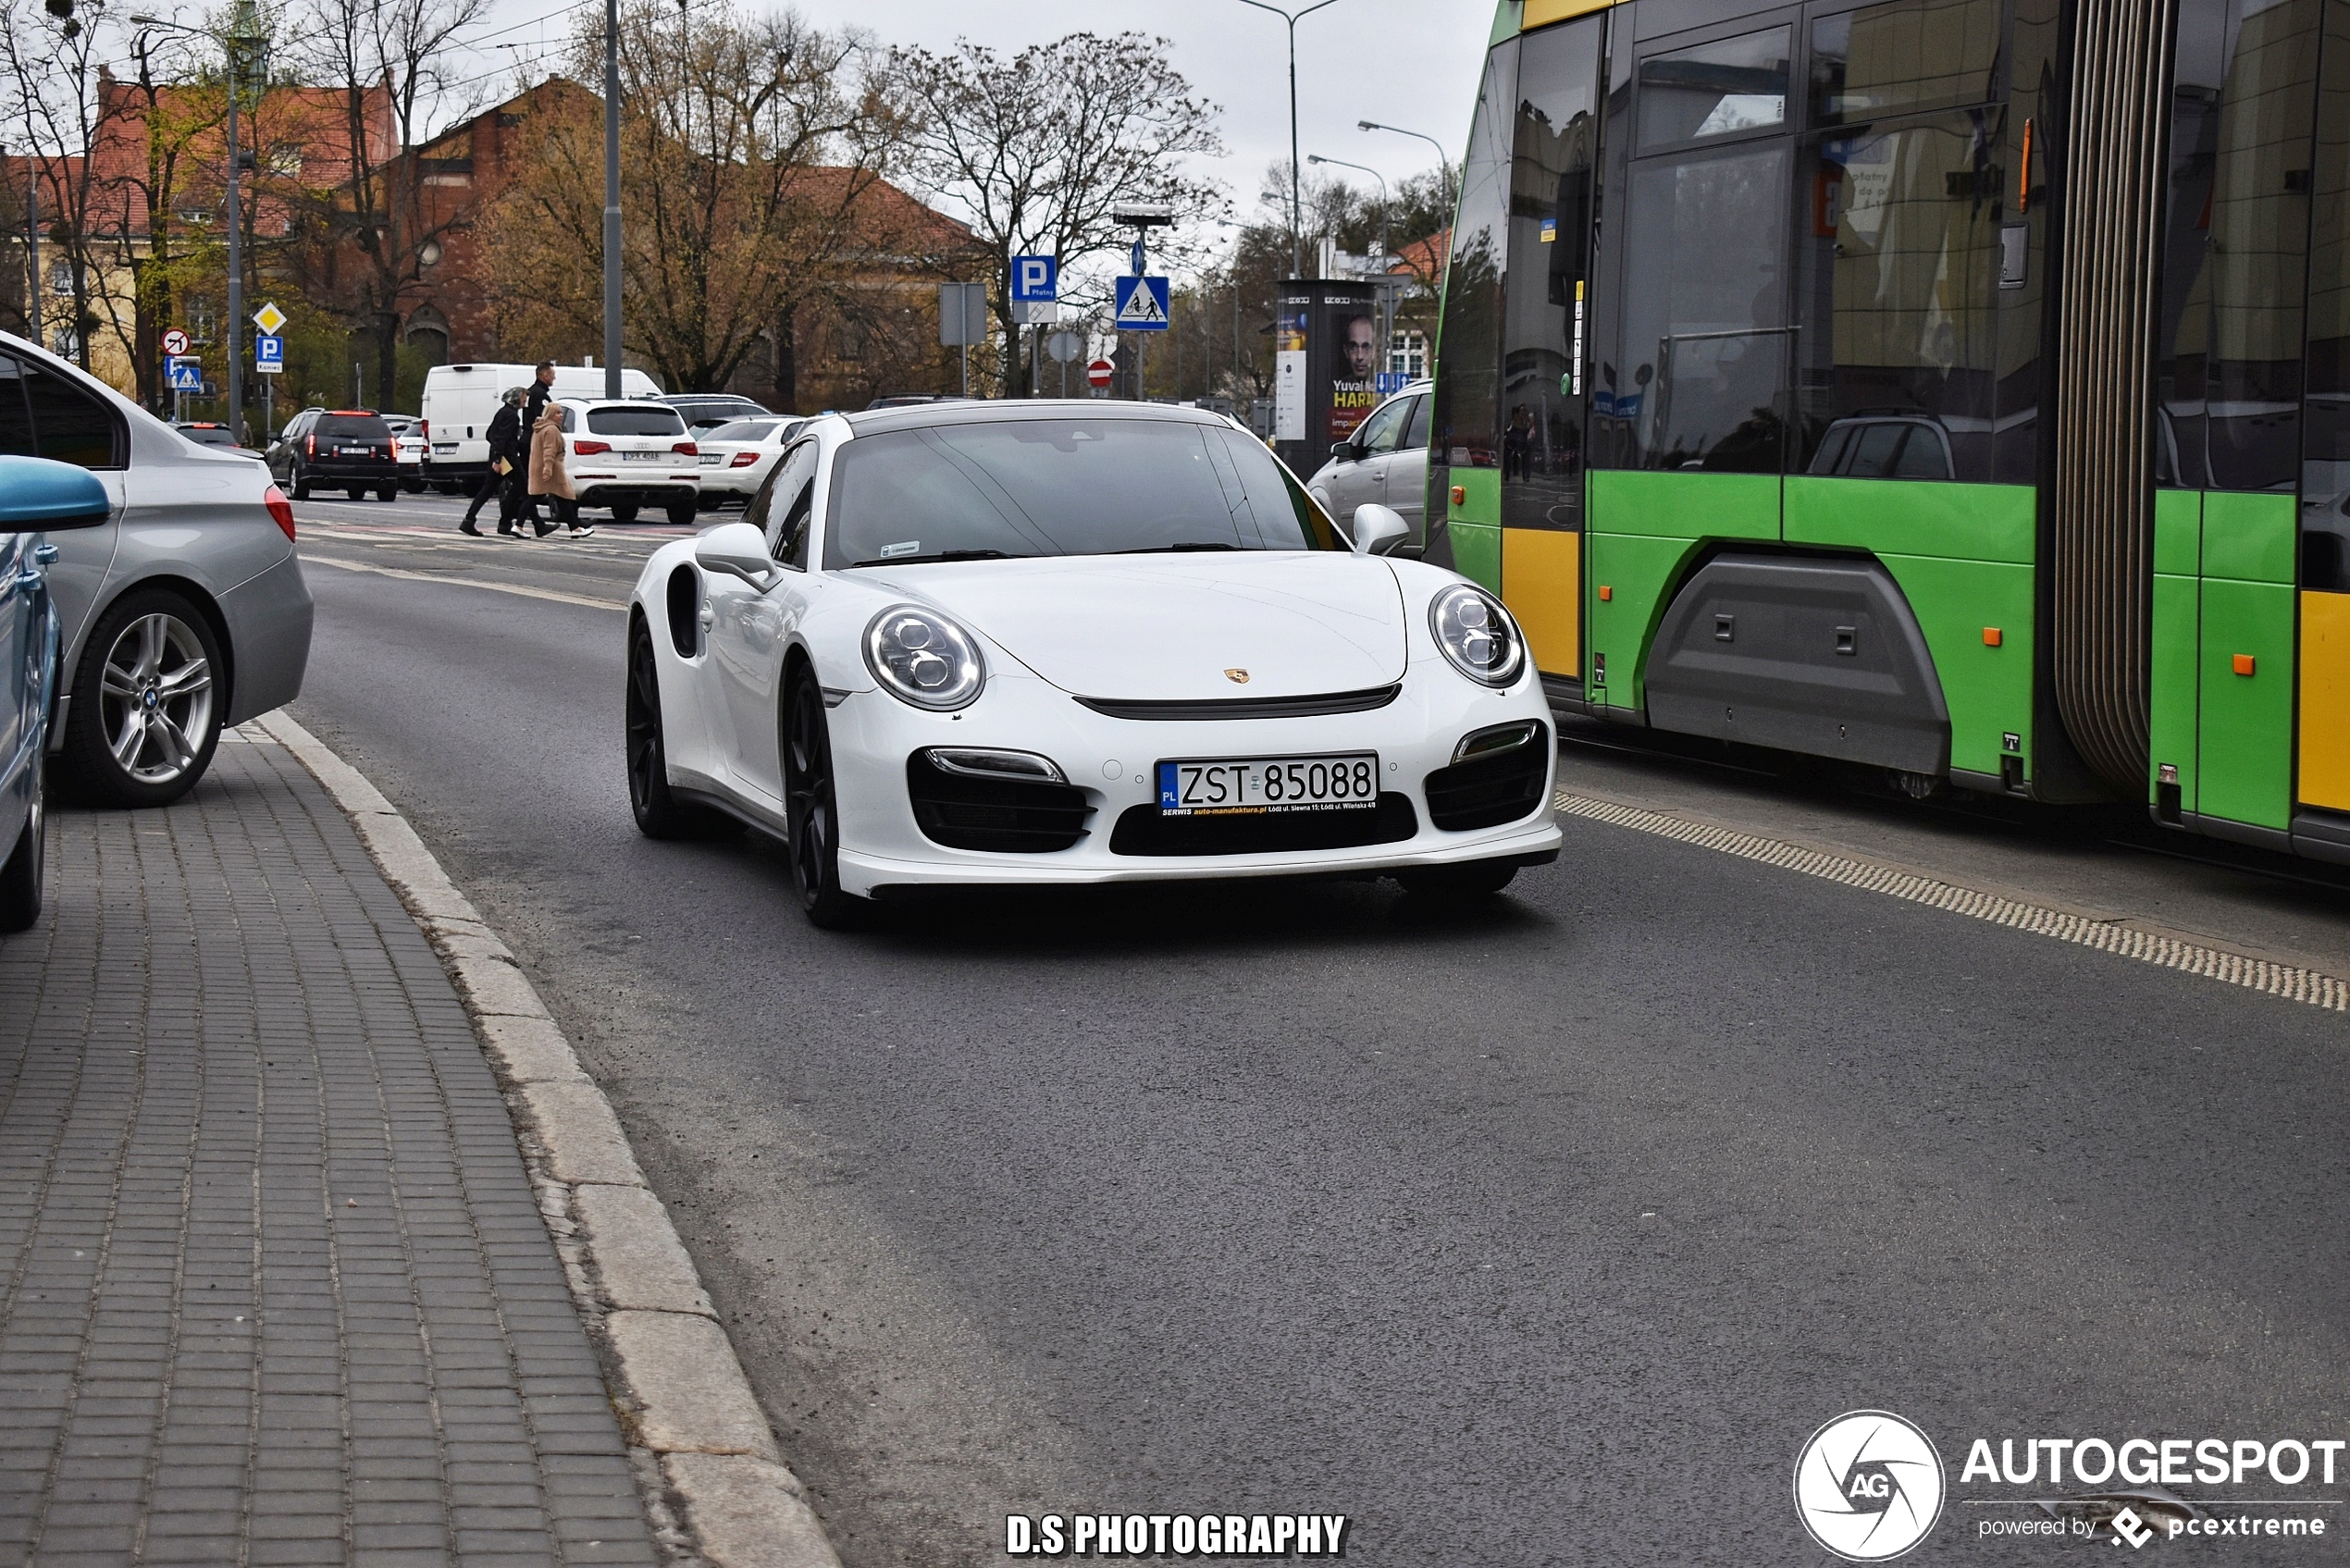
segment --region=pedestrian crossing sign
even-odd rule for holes
[[[1115,329],[1125,331],[1163,331],[1169,328],[1169,278],[1163,276],[1126,276],[1117,278]]]

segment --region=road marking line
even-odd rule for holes
[[[2283,963],[2216,949],[2115,920],[2096,920],[1754,834],[1708,825],[1603,799],[1561,791],[1555,804],[1563,812],[1664,837],[1851,886],[2334,1011],[2350,1011],[2350,982]]]
[[[352,572],[382,575],[392,578],[473,588],[610,611],[626,611],[627,601],[587,597],[552,590],[367,564],[304,552],[302,558],[305,564],[317,564]]]

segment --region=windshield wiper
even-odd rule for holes
[[[871,559],[851,562],[852,567],[861,567],[989,560],[1034,559],[1032,555],[1020,554],[991,549],[971,549]]]
[[[1116,552],[1121,554],[1184,552],[1236,551],[1244,548],[1231,542],[1183,542],[1156,547],[1146,547]]]

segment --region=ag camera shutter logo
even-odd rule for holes
[[[1804,1527],[1822,1548],[1849,1562],[1875,1563],[1900,1556],[1926,1537],[1937,1521],[1945,1500],[1945,1473],[1937,1451],[1922,1429],[1896,1414],[1864,1409],[1841,1414],[1814,1432],[1799,1453],[1794,1478],[1794,1499]]]

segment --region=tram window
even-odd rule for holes
[[[1472,129],[1445,288],[1434,419],[1435,443],[1429,463],[1430,519],[1447,516],[1444,496],[1450,466],[1493,467],[1498,465],[1499,336],[1506,232],[1517,47],[1507,43],[1491,51]]]
[[[1510,252],[1503,317],[1503,522],[1507,527],[1579,527],[1584,460],[1582,362],[1589,341],[1590,242],[1602,21],[1596,18],[1527,35],[1521,43],[1510,202]]]
[[[2300,466],[2307,247],[2311,220],[2312,157],[2320,0],[2183,0],[2173,85],[2170,200],[2163,234],[2165,285],[2158,333],[2158,392],[2178,450],[2174,483],[2223,489],[2292,489]]]
[[[1865,128],[1806,141],[1808,217],[1798,250],[1800,426],[1795,467],[1877,477],[1988,478],[1998,344],[1996,197],[1973,189],[1993,151],[1979,116],[1954,114],[1883,130]],[[1816,467],[1811,449],[1835,423],[1865,414],[1896,421],[1867,426],[1829,471]]]
[[[1997,0],[1894,0],[1812,21],[1809,73],[1812,122],[1827,124],[1988,101],[2000,40],[2000,8]]]
[[[2350,2],[2332,0],[2326,8],[2317,116],[2316,156],[2310,183],[2312,212],[2307,330],[2304,455],[2302,474],[2303,587],[2350,593],[2350,555],[2344,549],[2350,532]]]
[[[1643,151],[1679,142],[1775,128],[1785,122],[1792,29],[1780,26],[1642,58],[1639,69],[1639,141]]]
[[[1785,399],[1784,249],[1789,153],[1784,141],[1734,152],[1635,163],[1630,174],[1625,260],[1622,352],[1630,363],[1629,388],[1617,384],[1612,408],[1630,426],[1638,467],[1775,473],[1782,470]]]

